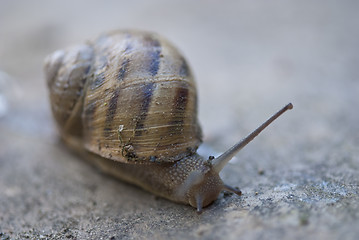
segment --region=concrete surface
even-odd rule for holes
[[[0,3],[0,239],[257,239],[357,239],[359,232],[359,147],[359,67],[359,30],[358,1],[225,1],[61,1],[5,1]],[[59,143],[49,109],[47,94],[42,71],[42,59],[52,51],[96,36],[101,32],[117,28],[137,28],[157,31],[166,36],[180,48],[190,63],[197,78],[200,115],[205,141],[214,151],[221,152],[252,130],[275,111],[288,102],[293,102],[295,108],[283,116],[241,152],[224,170],[222,176],[226,182],[243,190],[243,197],[223,194],[199,216],[193,208],[173,203],[105,175],[75,156]]]

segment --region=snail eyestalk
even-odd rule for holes
[[[286,111],[292,109],[293,107],[294,106],[290,103],[284,107],[272,116],[267,120],[260,126],[246,137],[240,141],[232,147],[218,157],[214,159],[212,163],[213,165],[213,169],[217,172],[219,173],[223,168],[233,157],[236,154],[245,146],[250,142],[263,130],[269,125],[276,119]]]
[[[239,196],[243,195],[242,194],[241,190],[235,188],[225,184],[223,186],[223,190],[237,194]]]

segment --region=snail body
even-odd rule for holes
[[[68,146],[91,160],[105,171],[121,179],[137,185],[153,193],[168,199],[196,207],[199,212],[216,199],[222,190],[232,191],[240,195],[240,191],[226,185],[221,180],[219,173],[227,162],[265,127],[258,130],[252,138],[240,142],[216,159],[202,157],[195,152],[203,140],[197,117],[197,99],[196,86],[189,66],[184,58],[175,47],[165,39],[157,34],[141,31],[115,31],[101,36],[94,41],[65,50],[58,50],[45,59],[45,74],[50,94],[51,108],[62,139]],[[274,117],[267,125],[292,105],[288,106]]]

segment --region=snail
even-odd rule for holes
[[[56,51],[45,59],[44,70],[50,94],[51,110],[62,139],[68,147],[83,155],[103,170],[123,180],[139,186],[157,195],[173,201],[190,205],[196,208],[198,212],[216,200],[222,190],[229,191],[241,196],[241,190],[225,185],[218,174],[232,157],[281,114],[292,107],[290,103],[275,114],[248,136],[218,157],[202,157],[195,152],[202,141],[202,135],[197,116],[197,99],[196,86],[189,66],[184,58],[176,48],[164,38],[154,33],[142,31],[127,30],[110,32],[102,35],[95,40],[64,50]]]

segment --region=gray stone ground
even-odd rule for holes
[[[186,239],[358,239],[359,227],[359,112],[359,28],[358,1],[225,1],[68,1],[8,1],[0,1],[0,239]],[[107,176],[74,155],[59,143],[51,116],[42,71],[42,59],[53,50],[84,41],[104,31],[118,28],[137,28],[157,31],[166,36],[180,48],[191,64],[198,81],[200,117],[206,142],[214,151],[221,152],[248,133],[280,107],[291,100],[295,108],[282,117],[241,152],[224,170],[222,176],[226,182],[243,190],[243,197],[223,194],[199,216],[193,208],[158,198],[138,188]]]

